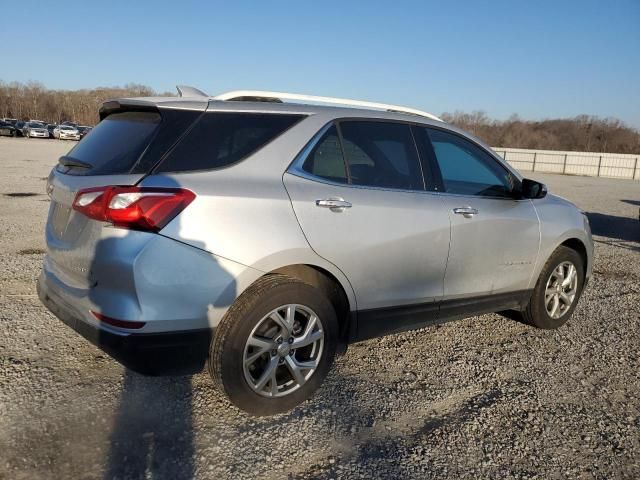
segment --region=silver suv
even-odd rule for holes
[[[259,416],[286,411],[308,398],[326,377],[335,355],[352,342],[483,313],[516,310],[536,328],[558,328],[570,318],[593,267],[593,246],[587,218],[574,205],[547,192],[545,186],[522,176],[479,140],[429,114],[398,106],[270,92],[235,92],[211,98],[192,88],[182,88],[182,97],[120,99],[103,103],[98,126],[63,158],[50,174],[48,188],[51,204],[46,230],[47,253],[38,283],[39,298],[62,321],[128,367],[146,374],[192,373],[207,366],[214,381],[237,407]],[[316,105],[321,102],[345,104],[349,108]]]

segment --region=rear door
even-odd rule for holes
[[[388,331],[400,330],[421,324],[426,318],[423,314],[405,315],[409,310],[402,308],[419,305],[418,310],[435,315],[437,304],[443,293],[443,281],[449,245],[449,218],[437,195],[425,191],[422,169],[409,125],[399,123],[368,121],[343,121],[336,125],[328,126],[317,141],[310,144],[283,179],[291,199],[296,215],[311,246],[318,254],[341,269],[351,283],[355,293],[359,309],[358,323],[359,337],[364,338]]]
[[[133,185],[140,181],[163,154],[177,139],[179,135],[201,113],[196,111],[157,110],[153,111],[119,111],[104,118],[95,128],[91,135],[80,141],[64,156],[60,158],[59,163],[50,174],[47,188],[51,201],[46,230],[48,253],[46,265],[60,280],[71,287],[85,289],[92,285],[91,268],[96,246],[103,234],[104,223],[89,218],[72,209],[72,205],[77,193],[83,189],[109,185]]]
[[[444,300],[451,300],[521,292],[527,288],[538,253],[540,238],[538,218],[531,200],[518,198],[517,191],[518,180],[502,165],[481,147],[460,135],[446,130],[431,128],[415,128],[415,134],[421,144],[432,148],[430,153],[442,182],[441,198],[451,222],[451,243],[444,285]]]

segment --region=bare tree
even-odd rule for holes
[[[40,82],[29,82],[25,84],[16,82],[7,83],[0,80],[0,118],[17,118],[22,120],[37,119],[49,122],[59,123],[65,121],[72,121],[82,124],[93,125],[98,122],[98,109],[103,102],[111,98],[146,96],[156,95],[154,90],[147,86],[138,84],[128,84],[123,87],[100,87],[89,90],[49,90]],[[171,95],[169,92],[162,95]]]

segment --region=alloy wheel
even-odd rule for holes
[[[567,313],[575,300],[577,292],[578,280],[577,270],[574,264],[568,261],[559,264],[551,273],[546,283],[545,294],[545,307],[549,316],[554,319],[559,319]]]
[[[245,345],[243,357],[243,368],[245,379],[253,391],[265,397],[280,397],[296,391],[310,379],[319,365],[324,345],[324,332],[321,320],[314,311],[304,305],[288,304],[272,310],[259,321],[250,334]]]

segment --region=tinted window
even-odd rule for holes
[[[157,172],[171,172],[201,170],[208,170],[227,166],[246,158],[272,140],[301,119],[302,115],[276,114],[234,113],[206,113],[200,119],[178,145],[159,166]]]
[[[340,127],[343,139],[344,154],[347,162],[352,184],[380,187],[415,190],[420,190],[424,188],[420,165],[409,125],[394,123],[357,121],[345,121],[340,123]]]
[[[347,183],[347,176],[342,151],[336,127],[332,126],[322,137],[307,157],[302,167],[305,171],[319,177],[325,178],[332,181]]]
[[[86,137],[73,148],[66,156],[91,165],[91,168],[77,173],[94,175],[103,174],[117,174],[128,173],[150,143],[161,121],[161,114],[154,112],[124,112],[110,115],[101,121],[93,130],[92,134]],[[74,130],[74,127],[66,126],[61,126],[60,130]]]
[[[449,193],[486,196],[497,196],[510,197],[514,180],[511,174],[486,152],[472,143],[456,135],[433,129],[423,129],[427,131],[442,175],[445,191]]]

